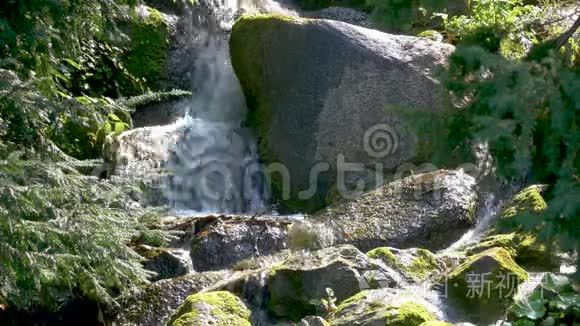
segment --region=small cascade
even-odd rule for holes
[[[178,60],[188,71],[191,81],[193,96],[185,103],[178,104],[183,117],[176,123],[182,127],[179,139],[167,149],[169,153],[167,167],[170,175],[166,188],[165,195],[174,209],[179,212],[232,213],[256,213],[266,210],[268,195],[258,159],[256,142],[249,131],[242,127],[246,112],[244,96],[230,62],[228,45],[229,31],[236,17],[242,13],[261,12],[273,12],[293,14],[274,1],[268,0],[227,0],[223,1],[203,1],[195,7],[187,18],[186,33],[178,37],[180,45],[186,49]],[[188,58],[194,53],[193,59]]]
[[[489,193],[483,196],[484,198],[478,212],[478,218],[475,227],[469,230],[458,240],[442,251],[444,253],[452,252],[463,247],[479,242],[487,230],[493,223],[496,219],[497,215],[505,200],[500,199],[497,194]]]

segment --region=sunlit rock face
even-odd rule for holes
[[[314,215],[312,219],[321,223],[325,223],[334,230],[336,243],[350,243],[364,251],[383,246],[393,246],[398,248],[423,247],[434,249],[442,249],[459,239],[466,230],[475,223],[477,200],[476,184],[475,179],[462,171],[439,170],[434,172],[408,177],[368,192],[353,200],[338,202]]]
[[[429,162],[434,149],[433,143],[438,137],[437,121],[448,107],[443,90],[436,78],[438,66],[444,64],[455,48],[450,45],[415,37],[389,34],[336,21],[316,20],[264,15],[242,17],[233,27],[230,43],[233,66],[242,85],[249,108],[249,123],[258,136],[261,157],[268,163],[280,163],[289,170],[291,195],[287,198],[279,193],[275,194],[284,208],[290,211],[313,212],[323,207],[328,193],[339,180],[338,171],[348,163],[357,163],[363,171],[351,172],[365,178],[369,170],[393,172],[403,163],[421,164]],[[302,196],[301,193],[314,185],[318,188],[312,196]],[[316,179],[312,181],[312,172],[316,165],[322,168]],[[283,184],[275,183],[272,189],[283,189]],[[366,186],[375,186],[374,182],[366,182]]]

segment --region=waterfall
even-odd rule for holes
[[[252,134],[242,126],[246,113],[244,96],[230,61],[228,44],[229,34],[235,18],[241,13],[264,12],[293,14],[274,1],[268,0],[226,0],[222,2],[207,0],[199,3],[186,16],[185,33],[179,34],[178,44],[185,49],[179,59],[191,77],[191,85],[193,96],[185,103],[179,103],[182,116],[177,123],[182,128],[179,139],[168,148],[169,156],[167,167],[170,175],[166,188],[165,194],[173,208],[181,212],[242,213],[255,213],[267,209],[268,194],[258,161],[257,146]]]

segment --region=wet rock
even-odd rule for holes
[[[330,320],[331,324],[337,326],[364,325],[377,326],[381,325],[408,326],[418,326],[427,321],[434,321],[438,319],[437,310],[433,305],[419,296],[408,292],[398,292],[391,289],[382,289],[378,290],[370,290],[361,292],[349,298],[339,305]]]
[[[287,248],[288,240],[286,222],[273,219],[235,217],[230,219],[224,218],[217,218],[205,225],[193,238],[191,248],[191,257],[195,271],[203,271],[230,268],[240,261],[255,257],[270,255]]]
[[[541,194],[545,187],[541,185],[532,185],[516,193],[513,197],[505,206],[500,213],[499,221],[489,229],[484,237],[477,243],[464,248],[466,255],[473,255],[494,247],[501,247],[505,249],[510,253],[517,263],[528,268],[546,270],[550,270],[560,266],[559,262],[557,245],[548,241],[543,242],[538,239],[538,234],[541,230],[541,226],[537,228],[526,228],[524,224],[528,223],[517,216],[524,216],[525,220],[536,219],[539,221],[544,218],[540,214],[548,207]],[[536,225],[541,223],[534,222]]]
[[[240,299],[231,293],[226,291],[210,292],[200,293],[189,296],[179,308],[168,323],[167,326],[204,325],[221,325],[244,326],[252,326],[249,320],[251,312]]]
[[[344,171],[344,162],[355,163],[359,169],[394,171],[402,163],[422,164],[430,159],[434,149],[433,140],[445,136],[437,134],[445,129],[435,127],[447,108],[444,92],[435,75],[438,66],[444,63],[455,48],[450,45],[410,36],[392,35],[336,21],[265,15],[241,17],[234,25],[230,41],[230,51],[234,68],[244,91],[249,111],[248,122],[259,137],[261,156],[266,163],[280,163],[288,170],[292,182],[285,183],[283,178],[273,178],[274,195],[282,210],[311,213],[325,206],[328,193],[339,180],[338,171],[345,172],[346,178],[357,171]],[[322,169],[315,182],[310,180],[314,165]],[[285,186],[289,186],[290,194],[285,196]],[[368,189],[376,184],[366,184]]]
[[[311,220],[323,223],[334,229],[336,243],[349,243],[364,251],[383,246],[389,246],[398,248],[423,247],[434,250],[444,248],[460,238],[469,227],[474,224],[474,220],[478,197],[475,188],[475,179],[461,171],[438,170],[434,172],[411,176],[366,193],[355,199],[336,203],[314,215]]]
[[[402,277],[393,270],[373,263],[368,257],[352,246],[348,245],[339,246],[327,248],[313,252],[297,253],[274,267],[272,271],[266,276],[266,286],[268,293],[267,307],[270,314],[278,318],[285,318],[298,321],[304,316],[316,314],[318,310],[323,308],[320,300],[329,298],[329,288],[337,303],[365,289],[381,287],[399,287],[405,283]]]
[[[231,272],[223,271],[218,272],[211,272],[191,274],[172,279],[162,280],[145,286],[137,292],[125,294],[120,300],[119,310],[114,322],[119,325],[157,326],[162,324],[167,321],[170,315],[182,304],[186,297],[212,285],[219,281],[231,276]]]

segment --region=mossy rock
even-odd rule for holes
[[[366,253],[370,258],[381,259],[387,266],[394,268],[410,279],[418,282],[425,280],[431,276],[436,272],[442,269],[443,263],[432,253],[428,250],[419,248],[414,248],[403,250],[387,247],[378,247]]]
[[[528,219],[542,219],[541,213],[548,207],[541,194],[544,186],[538,185],[532,185],[517,193],[504,208],[500,214],[500,220],[491,229],[488,236],[483,238],[479,243],[466,249],[468,255],[478,253],[493,247],[501,247],[507,250],[521,266],[539,268],[549,268],[554,267],[553,251],[548,249],[548,245],[538,239],[538,235],[541,231],[541,228],[526,229],[524,225]]]
[[[451,324],[446,322],[440,321],[428,321],[423,323],[419,326],[454,326]]]
[[[496,234],[485,237],[477,244],[469,247],[464,250],[467,255],[473,255],[495,247],[499,247],[503,248],[510,253],[517,263],[524,267],[533,268],[550,268],[554,267],[554,263],[552,259],[552,253],[548,250],[546,245],[537,239],[537,238],[532,232],[513,232],[506,234]]]
[[[170,41],[170,27],[164,15],[157,10],[152,8],[141,6],[141,12],[136,12],[132,13],[132,17],[126,27],[128,36],[130,37],[129,49],[123,61],[128,71],[137,78],[144,80],[149,87],[155,90],[159,89],[160,85],[159,81],[165,79],[165,71]]]
[[[447,289],[450,301],[457,306],[462,308],[476,320],[480,322],[488,322],[496,320],[499,316],[511,302],[512,297],[515,293],[518,285],[528,279],[528,274],[513,259],[509,252],[503,248],[492,248],[467,258],[464,262],[453,270],[447,277]]]
[[[431,40],[440,42],[444,39],[443,35],[439,32],[435,30],[426,30],[421,32],[416,36],[426,38]]]
[[[204,326],[208,325],[225,326],[251,326],[249,319],[251,313],[239,298],[227,291],[218,291],[214,292],[200,293],[189,296],[172,317],[168,323],[169,326]]]
[[[346,300],[338,306],[330,321],[332,325],[338,326],[349,325],[381,325],[404,326],[419,326],[425,322],[437,320],[436,315],[429,309],[421,298],[411,296],[407,297],[398,295],[396,291],[391,291],[391,289],[383,289],[381,290],[373,290],[363,291]]]
[[[532,185],[518,192],[510,201],[502,211],[500,215],[502,219],[511,218],[522,213],[530,213],[534,214],[542,213],[547,208],[547,204],[541,194],[544,186],[540,185]]]
[[[230,41],[232,64],[243,90],[248,108],[247,125],[255,134],[258,141],[261,158],[266,165],[273,198],[281,212],[313,213],[327,205],[327,199],[334,200],[334,189],[340,179],[338,157],[343,156],[345,162],[356,162],[373,171],[379,162],[385,172],[394,172],[403,161],[418,165],[429,160],[436,140],[443,139],[444,128],[434,127],[435,119],[440,120],[449,109],[446,94],[432,73],[455,50],[451,45],[408,36],[394,36],[330,20],[308,19],[276,15],[254,15],[240,17],[233,26]],[[396,148],[387,156],[364,147],[360,144],[372,130],[385,129],[396,136]],[[363,190],[376,187],[376,172],[367,183],[365,177]],[[345,182],[359,175],[359,171],[343,171]],[[404,89],[421,89],[409,97]],[[417,127],[419,118],[425,123]]]
[[[352,246],[347,245],[326,248],[305,254],[297,253],[288,258],[280,265],[274,268],[267,277],[266,286],[268,293],[267,309],[272,317],[288,319],[297,322],[304,316],[315,315],[320,311],[320,300],[328,297],[327,288],[332,289],[334,298],[339,303],[366,288],[375,288],[380,286],[391,287],[398,287],[404,282],[399,275],[392,275],[375,264],[365,255]],[[384,274],[384,283],[376,284],[370,280],[367,272]]]

